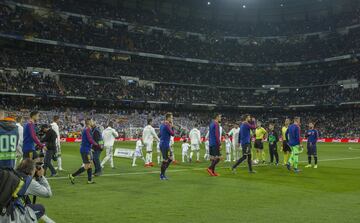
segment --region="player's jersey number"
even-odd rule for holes
[[[17,136],[15,135],[0,135],[0,152],[14,152],[16,151],[17,141]]]

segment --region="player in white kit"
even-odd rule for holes
[[[207,131],[205,138],[205,144],[204,142],[205,146],[205,152],[204,159],[206,160],[210,160],[209,147],[209,138],[208,140],[209,135],[209,131]]]
[[[139,138],[136,143],[136,146],[135,151],[133,155],[133,161],[132,165],[133,167],[137,166],[136,164],[136,160],[137,158],[141,158],[144,162],[145,163],[146,161],[143,155],[142,149],[144,145],[143,144],[141,140],[141,138]]]
[[[195,125],[195,128],[194,128],[190,131],[189,136],[191,144],[190,162],[192,161],[194,152],[196,153],[196,162],[200,162],[200,150],[201,138],[201,134],[197,127],[199,126]]]
[[[60,119],[59,116],[55,115],[53,118],[53,122],[51,123],[51,127],[55,132],[57,135],[56,143],[57,153],[57,159],[58,169],[59,171],[63,171],[62,165],[61,148],[60,135],[59,128],[58,124]]]
[[[236,124],[234,124],[234,127],[230,130],[231,131],[227,134],[232,137],[232,143],[233,157],[233,161],[237,161],[240,157],[240,152],[241,150],[239,142],[239,135],[240,129],[238,125]]]
[[[23,154],[22,150],[23,144],[23,118],[22,116],[18,116],[16,119],[16,125],[18,129],[18,134],[19,134],[17,147],[16,152],[17,159],[19,157],[20,157],[19,163],[20,162],[22,161]],[[16,165],[17,160],[16,158],[15,161],[15,167]]]
[[[162,157],[160,149],[160,142],[157,142],[157,147],[156,145],[157,151],[157,159],[158,165],[160,165],[162,161]]]
[[[146,148],[146,158],[145,167],[151,167],[153,166],[152,157],[153,142],[154,138],[159,142],[160,141],[159,138],[156,133],[154,128],[152,126],[152,120],[151,118],[147,120],[147,125],[143,130],[143,136],[142,134],[144,144]]]
[[[170,151],[172,152],[173,162],[172,160],[173,165],[177,164],[178,162],[175,158],[174,143],[174,136],[171,136],[170,141]]]
[[[182,149],[182,161],[184,164],[185,160],[186,157],[187,161],[189,161],[189,150],[190,144],[186,142],[188,141],[185,139],[183,140]]]
[[[104,147],[106,151],[106,155],[102,162],[101,163],[101,167],[104,168],[105,163],[110,160],[111,169],[112,168],[116,168],[114,167],[113,156],[113,147],[115,140],[115,138],[119,136],[117,132],[113,127],[113,122],[110,121],[107,128],[103,130],[102,135],[103,140],[104,144]]]
[[[225,162],[231,162],[231,145],[232,143],[230,139],[228,134],[226,134],[225,139],[225,146],[226,154],[226,158]]]

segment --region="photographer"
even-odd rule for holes
[[[31,204],[29,196],[30,195],[46,198],[52,197],[52,191],[50,186],[48,182],[44,176],[44,170],[41,163],[37,163],[36,162],[28,158],[22,161],[19,165],[16,170],[19,175],[24,178],[26,182],[29,182],[27,187],[23,188],[24,192],[23,197],[26,205],[35,211],[37,219],[40,219],[47,223],[53,223],[54,221],[49,218],[45,215],[45,209],[42,205],[38,204]]]
[[[0,223],[37,223],[38,221],[34,210],[28,206],[24,206],[21,201],[20,194],[15,192],[27,187],[27,185],[23,179],[15,172],[11,169],[4,169],[0,168],[0,211],[1,209],[0,216]]]
[[[45,124],[41,126],[41,131],[46,135],[42,138],[41,142],[45,144],[47,149],[46,151],[45,149],[44,168],[45,174],[43,175],[46,175],[46,171],[48,167],[49,168],[51,172],[51,177],[53,177],[57,175],[57,173],[55,169],[52,164],[52,160],[55,155],[56,155],[57,149],[57,135],[55,131],[48,125]]]

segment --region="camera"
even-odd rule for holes
[[[43,162],[36,162],[35,167],[36,165],[36,170],[41,170],[43,168],[44,164]]]
[[[34,176],[34,178],[38,181],[41,176],[38,175],[38,171],[39,171],[43,168],[44,164],[43,162],[36,162],[35,165],[36,170]]]

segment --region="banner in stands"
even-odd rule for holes
[[[360,138],[355,138],[353,139],[349,138],[320,138],[319,137],[318,142],[337,143],[360,143]],[[81,139],[79,138],[61,138],[61,142],[81,142]],[[135,141],[138,139],[134,138],[117,138],[116,141]],[[184,138],[179,137],[175,137],[174,140],[175,141],[177,142],[182,140]],[[307,142],[307,139],[302,139],[303,142]],[[204,141],[204,138],[201,139]],[[225,138],[221,139],[224,140],[224,139]]]

